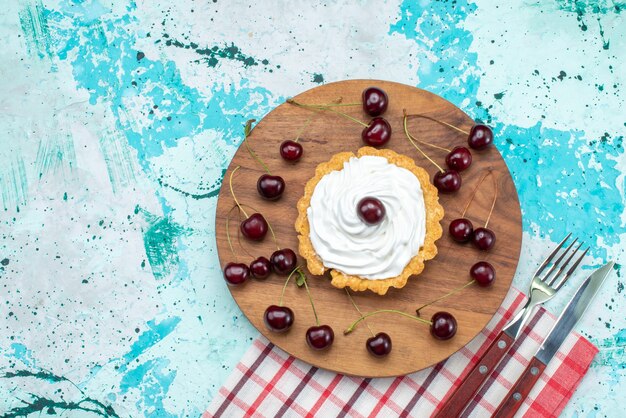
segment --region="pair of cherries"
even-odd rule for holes
[[[264,322],[266,326],[270,331],[278,333],[284,333],[288,331],[294,323],[295,315],[293,311],[289,307],[276,305],[271,305],[266,310],[264,314]],[[328,325],[316,325],[308,328],[305,335],[307,344],[314,350],[323,350],[329,348],[332,344],[334,340],[334,330]]]
[[[381,147],[387,143],[391,137],[392,129],[388,121],[384,118],[380,117],[387,109],[389,101],[388,97],[385,91],[377,87],[369,87],[363,91],[362,95],[363,111],[374,118],[369,123],[362,131],[361,136],[364,143],[374,147]]]
[[[283,301],[285,290],[293,274],[299,274],[302,282],[297,284],[300,285],[304,284],[315,317],[316,325],[312,326],[308,328],[305,335],[307,344],[314,350],[323,350],[329,348],[332,344],[334,340],[334,332],[330,326],[320,324],[317,314],[306,280],[306,275],[298,268],[294,268],[286,279],[278,305],[271,305],[265,309],[263,318],[266,326],[270,331],[278,333],[284,333],[288,331],[294,323],[295,315],[292,309],[283,305]]]
[[[247,121],[244,130],[244,143],[250,155],[264,168],[267,173],[260,176],[257,181],[257,191],[264,199],[271,200],[278,200],[284,192],[285,188],[285,180],[280,176],[272,175],[267,165],[257,156],[248,143],[248,136],[251,134],[252,124],[256,120],[252,119]]]
[[[249,266],[242,263],[228,263],[225,267],[223,272],[226,282],[230,285],[235,286],[242,285],[251,276],[259,280],[265,279],[270,275],[272,271],[280,275],[286,275],[294,269],[297,261],[296,253],[288,248],[275,251],[269,259],[262,256],[254,260]]]
[[[365,123],[344,113],[333,110],[331,105],[310,105],[298,103],[292,99],[287,100],[287,103],[310,109],[331,111],[364,126],[361,135],[363,142],[370,146],[377,147],[382,147],[390,140],[392,131],[391,126],[387,120],[380,116],[388,109],[389,99],[387,94],[383,89],[376,87],[368,87],[362,93],[362,99],[361,104],[364,112],[373,117],[369,123]],[[303,150],[300,144],[292,140],[288,140],[281,144],[280,151],[282,158],[288,161],[297,161],[301,157]]]
[[[343,334],[348,334],[352,332],[358,323],[367,317],[381,313],[393,313],[408,317],[418,321],[430,324],[430,332],[433,337],[439,340],[447,340],[453,337],[457,331],[457,322],[453,315],[444,311],[437,312],[432,316],[430,321],[423,320],[417,316],[413,316],[397,310],[382,310],[372,312],[362,316],[345,330]],[[376,357],[385,357],[392,351],[392,341],[390,336],[384,332],[379,332],[366,340],[366,348],[369,353]]]
[[[430,332],[433,337],[439,340],[447,340],[451,338],[456,334],[457,328],[457,323],[455,318],[448,312],[441,311],[433,315],[431,319],[432,324],[430,327]],[[385,357],[392,351],[392,341],[390,336],[384,332],[380,332],[366,340],[366,348],[369,353],[376,357]]]
[[[485,227],[481,227],[474,229],[470,220],[465,218],[459,218],[454,220],[450,223],[449,230],[450,235],[456,242],[463,243],[470,241],[478,249],[484,251],[488,251],[495,245],[496,239],[495,233],[491,230]]]

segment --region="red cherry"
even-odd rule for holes
[[[472,161],[472,156],[470,152],[467,148],[460,146],[456,146],[446,157],[446,163],[449,168],[460,172],[466,169],[471,165]]]
[[[229,285],[235,286],[242,285],[246,281],[249,276],[250,272],[248,266],[244,264],[240,263],[229,263],[224,267],[223,274],[225,279]]]
[[[380,332],[374,336],[367,339],[366,343],[366,347],[369,353],[377,357],[383,357],[387,355],[391,352],[392,348],[392,342],[390,336],[384,332]]]
[[[450,313],[446,312],[436,312],[431,318],[432,326],[431,324],[430,329],[431,335],[437,339],[442,340],[447,340],[451,338],[456,334],[457,328],[457,323],[454,317]]]
[[[257,189],[260,195],[264,198],[268,200],[275,200],[279,199],[282,195],[284,191],[285,187],[285,183],[282,177],[266,174],[262,174],[259,178],[257,182]]]
[[[453,170],[444,170],[443,172],[439,171],[434,175],[433,183],[441,193],[449,193],[456,192],[461,186],[461,176],[457,171]]]
[[[488,287],[493,284],[496,277],[495,269],[489,262],[481,261],[474,264],[470,269],[470,276],[482,287]]]
[[[292,140],[286,140],[281,143],[280,148],[280,154],[283,159],[292,162],[296,162],[301,158],[303,153],[303,149],[302,145]]]
[[[255,213],[240,223],[240,229],[243,235],[247,238],[251,240],[260,241],[264,238],[267,232],[268,228],[267,222],[263,216],[259,213]]]
[[[487,125],[478,124],[474,125],[470,131],[468,138],[468,145],[472,148],[478,150],[482,150],[488,147],[493,141],[493,132]]]
[[[254,260],[250,265],[250,270],[253,277],[259,280],[266,279],[270,275],[271,271],[271,264],[269,260],[262,256]]]
[[[358,202],[357,207],[357,214],[362,221],[369,225],[373,225],[377,224],[381,222],[385,215],[385,208],[383,204],[379,199],[372,197],[365,197]]]
[[[270,259],[274,272],[281,275],[287,275],[293,271],[296,266],[297,257],[294,251],[290,249],[287,248],[275,251],[271,256]]]
[[[310,347],[315,350],[323,350],[329,348],[332,344],[334,340],[334,333],[331,327],[327,325],[322,325],[320,326],[313,326],[309,328],[306,332],[306,341],[309,346]]]
[[[472,236],[473,231],[473,227],[472,222],[465,218],[460,218],[452,221],[449,226],[449,232],[453,239],[458,242],[463,243],[469,241]]]
[[[384,118],[380,117],[374,117],[370,122],[368,126],[363,129],[362,134],[362,139],[365,144],[375,147],[380,147],[384,145],[389,141],[392,132],[390,124]]]
[[[376,87],[370,87],[365,89],[362,94],[363,108],[366,113],[371,116],[378,116],[382,114],[386,111],[388,104],[388,97],[386,93],[381,89]]]
[[[295,315],[291,309],[283,306],[271,305],[265,310],[264,317],[264,323],[268,329],[274,332],[280,333],[288,331],[294,322]]]
[[[486,228],[481,227],[474,230],[472,237],[472,242],[476,248],[485,251],[489,250],[495,245],[496,239],[495,233],[491,230]]]

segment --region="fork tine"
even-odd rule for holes
[[[552,259],[558,252],[562,247],[564,243],[568,240],[571,235],[571,233],[569,233],[557,246],[552,252],[544,261],[540,266],[535,274],[536,276],[542,273],[545,268]]]
[[[550,286],[560,277],[563,271],[568,265],[574,256],[582,246],[584,242],[581,242],[575,250],[571,253],[567,259],[560,267],[557,273],[548,281],[545,282]],[[571,248],[571,244],[570,246],[567,251]],[[573,245],[576,241],[576,240],[572,244]]]
[[[563,278],[558,282],[555,288],[555,291],[557,291],[562,287],[572,274],[577,268],[589,250],[589,246],[581,255],[574,264],[567,272]]]
[[[549,270],[544,276],[544,277],[540,279],[544,282],[548,283],[547,279],[555,270],[560,264],[563,259],[568,253],[572,248],[577,241],[578,239],[577,237],[562,253],[558,259],[554,262],[552,266]],[[550,283],[555,280],[553,278],[550,282]]]

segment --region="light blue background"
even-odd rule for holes
[[[257,333],[236,308],[220,275],[214,240],[214,211],[222,174],[239,144],[244,120],[262,117],[285,98],[322,83],[350,78],[384,78],[432,90],[494,128],[496,142],[516,181],[524,217],[524,248],[516,282],[521,288],[547,248],[570,230],[592,245],[588,269],[612,258],[623,264],[626,232],[623,137],[626,124],[623,87],[626,82],[626,3],[613,1],[385,1],[340,1],[314,6],[308,2],[180,1],[14,0],[5,3],[0,18],[0,128],[0,413],[39,416],[52,410],[70,416],[199,416]],[[626,375],[626,294],[621,269],[605,286],[579,330],[601,348],[590,370],[563,416],[623,416]],[[555,311],[572,292],[570,288],[548,307]]]

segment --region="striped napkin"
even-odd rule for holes
[[[483,331],[465,347],[447,359],[429,368],[409,375],[392,378],[365,379],[338,374],[314,367],[287,354],[262,337],[256,340],[211,402],[203,417],[345,417],[424,417],[432,415],[443,401],[462,381],[499,332],[525,300],[525,295],[513,287],[494,317]],[[572,333],[567,338],[516,415],[536,417],[557,417],[571,397],[587,370],[598,349],[577,333]],[[483,389],[477,394],[464,413],[463,417],[483,417],[492,415],[502,399],[525,368],[556,320],[552,314],[540,308],[524,330],[522,335],[490,377]]]

